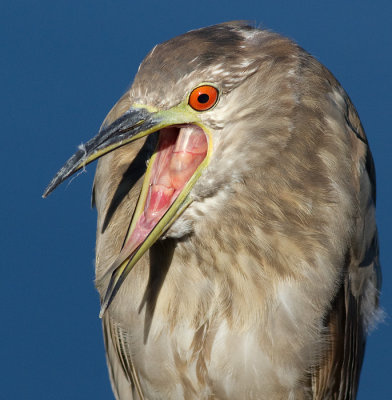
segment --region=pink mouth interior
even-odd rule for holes
[[[206,135],[201,128],[195,125],[186,125],[179,127],[171,127],[165,128],[160,131],[156,157],[152,169],[149,182],[149,187],[144,209],[139,218],[133,231],[124,246],[119,256],[123,260],[130,256],[146,238],[173,203],[185,186],[207,154],[208,146]]]

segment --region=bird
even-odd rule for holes
[[[106,356],[113,393],[117,400],[144,399],[273,399],[356,399],[367,335],[380,317],[379,297],[381,278],[375,211],[376,195],[374,162],[362,124],[350,98],[329,70],[292,40],[242,21],[234,21],[193,30],[155,46],[142,62],[132,84],[107,115],[97,135],[83,144],[56,174],[44,193],[44,198],[64,180],[98,158],[92,200],[97,209],[96,264],[96,287],[99,293]]]

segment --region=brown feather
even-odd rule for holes
[[[367,332],[378,311],[379,267],[374,210],[375,204],[374,168],[366,138],[358,117],[347,95],[329,71],[294,43],[278,35],[239,24],[226,24],[191,32],[156,47],[144,60],[131,88],[109,114],[105,123],[115,120],[134,102],[165,109],[177,104],[200,82],[214,82],[222,89],[220,101],[211,112],[203,114],[203,123],[213,131],[214,147],[211,162],[191,191],[193,203],[158,242],[140,260],[124,282],[104,318],[105,342],[114,390],[118,399],[134,399],[139,386],[145,399],[355,399]],[[154,148],[154,138],[127,145],[103,157],[99,162],[94,185],[95,201],[98,212],[96,283],[102,298],[108,283],[105,273],[120,252],[140,190],[146,162]]]

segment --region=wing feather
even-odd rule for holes
[[[121,328],[114,324],[106,314],[103,319],[103,328],[108,368],[113,391],[117,400],[144,400],[144,398],[137,373],[134,366],[130,352],[128,351],[128,347],[125,335]]]
[[[381,280],[377,234],[375,219],[376,184],[374,164],[363,129],[351,101],[346,96],[346,117],[348,133],[352,139],[353,177],[356,181],[358,196],[358,214],[354,230],[352,242],[347,250],[346,264],[344,268],[344,275],[339,289],[325,321],[327,339],[327,348],[320,363],[311,373],[313,399],[351,400],[356,398],[361,368],[365,350],[366,336],[379,312],[378,305],[378,299]]]

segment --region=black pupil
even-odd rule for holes
[[[209,100],[209,95],[207,94],[200,94],[198,97],[198,102],[203,104],[208,102]]]

